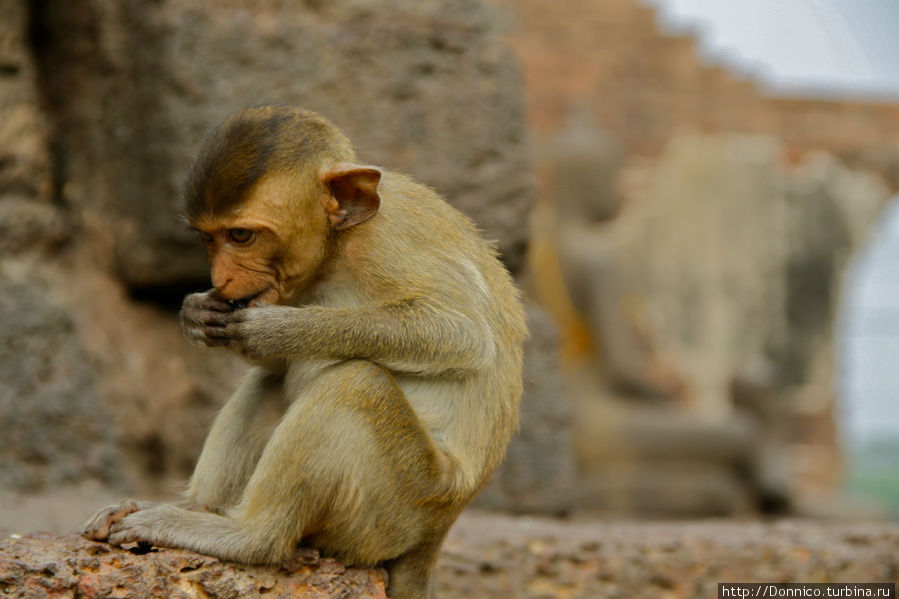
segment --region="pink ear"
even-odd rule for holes
[[[345,163],[339,163],[322,174],[321,179],[329,190],[333,200],[326,203],[330,225],[337,230],[342,230],[366,221],[377,213],[380,203],[378,187],[381,176],[380,170],[374,167]]]

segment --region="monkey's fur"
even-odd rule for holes
[[[186,297],[181,315],[185,336],[205,346],[221,346],[238,352],[255,364],[214,421],[181,506],[148,504],[129,500],[98,512],[84,527],[85,536],[119,545],[135,541],[191,549],[227,560],[271,564],[289,558],[299,542],[354,564],[385,564],[390,576],[388,592],[395,599],[426,597],[437,551],[449,527],[498,464],[517,425],[525,321],[518,294],[492,245],[482,240],[472,223],[429,189],[400,174],[357,164],[350,143],[334,125],[314,113],[290,107],[257,107],[233,115],[206,141],[185,188],[188,223],[199,230],[209,251],[214,289]]]

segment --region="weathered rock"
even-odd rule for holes
[[[597,522],[579,519],[569,522],[535,518],[465,513],[450,532],[437,567],[436,589],[438,597],[537,599],[564,597],[569,599],[618,598],[640,599],[716,597],[718,582],[899,582],[899,526],[895,523],[826,523],[811,521],[751,522],[699,521],[660,523]]]
[[[385,599],[386,574],[381,569],[347,568],[335,560],[320,558],[314,550],[302,550],[295,559],[281,567],[251,566],[225,563],[215,558],[181,550],[161,549],[129,551],[87,540],[77,535],[58,537],[43,532],[21,536],[10,536],[0,539],[0,590],[6,596],[34,599],[52,596],[74,596],[88,598],[113,597],[165,597],[171,599],[202,597],[213,599],[229,599],[259,597]]]
[[[118,281],[81,260],[69,268],[57,268],[54,272],[54,294],[75,322],[79,338],[97,373],[97,389],[110,422],[101,423],[116,431],[121,454],[135,494],[159,493],[162,485],[178,490],[192,471],[214,415],[236,386],[247,365],[232,353],[196,347],[183,338],[176,314],[147,301],[135,301]]]
[[[85,212],[85,222],[111,234],[120,275],[135,287],[207,280],[203,249],[177,220],[181,181],[204,136],[231,111],[259,103],[299,104],[321,112],[342,126],[361,151],[361,160],[406,172],[431,185],[475,219],[498,244],[511,267],[518,267],[527,238],[526,218],[532,198],[519,79],[515,62],[491,27],[487,14],[476,0],[381,3],[351,1],[299,3],[232,1],[209,6],[183,1],[126,5],[110,0],[44,0],[34,12],[41,80],[57,123],[66,200]]]
[[[68,399],[76,407],[99,396],[98,416],[87,429],[75,418],[59,437],[91,436],[95,426],[107,431],[95,438],[105,444],[115,434],[124,471],[139,496],[185,478],[192,468],[214,413],[233,388],[245,365],[226,352],[200,351],[183,342],[175,314],[185,293],[210,286],[204,250],[177,218],[183,174],[206,134],[230,111],[262,102],[298,103],[320,111],[344,127],[360,148],[361,160],[408,172],[431,184],[475,218],[500,245],[510,266],[517,265],[524,249],[531,192],[517,67],[478,2],[330,2],[230,1],[210,7],[184,1],[122,4],[111,0],[0,0],[0,252],[25,256],[14,268],[28,270],[29,250],[56,249],[48,266],[46,294],[72,327],[63,356],[74,346],[93,371],[90,394]],[[11,371],[42,357],[16,354],[4,366]],[[38,430],[40,413],[31,405],[23,431]],[[73,451],[58,461],[46,456],[49,465],[74,464],[83,452]],[[19,419],[20,411],[0,414],[4,429]],[[71,379],[71,392],[80,390],[78,377]]]
[[[565,514],[573,505],[575,482],[575,467],[573,445],[571,434],[571,411],[563,393],[558,355],[559,349],[558,330],[549,315],[541,308],[531,304],[527,308],[530,337],[525,347],[524,372],[524,390],[521,406],[520,432],[512,439],[504,460],[489,483],[475,501],[475,506],[521,513]]]
[[[35,83],[35,69],[28,45],[28,4],[12,0],[0,0],[0,252],[11,253],[34,248],[55,247],[65,239],[67,231],[62,212],[51,203],[52,178],[46,123],[39,106],[38,92]]]
[[[6,260],[0,264],[0,336],[0,440],[0,489],[37,490],[65,483],[94,479],[107,483],[120,482],[121,474],[114,434],[100,400],[92,364],[79,340],[71,317],[60,307],[46,298],[47,286],[35,272],[32,265]]]
[[[752,422],[739,417],[716,422],[703,421],[682,409],[669,405],[642,405],[627,398],[594,397],[580,397],[574,411],[574,435],[578,468],[577,507],[583,511],[617,515],[674,518],[739,515],[747,513],[752,505],[753,482],[746,476],[758,432]]]
[[[438,597],[533,599],[555,597],[586,599],[598,597],[669,598],[715,597],[718,582],[899,582],[899,524],[876,522],[845,523],[792,520],[773,522],[695,521],[660,523],[603,522],[584,520],[567,521],[466,512],[451,530],[437,564],[434,586]],[[0,537],[0,590],[7,596],[26,598],[53,596],[106,597],[299,597],[384,598],[385,576],[381,569],[345,568],[334,560],[318,558],[305,549],[288,568],[254,567],[228,563],[187,551],[162,549],[139,555],[71,535],[60,537],[39,533],[16,538]]]
[[[798,168],[787,169],[780,146],[768,139],[736,136],[708,137],[692,136],[676,139],[650,177],[650,183],[639,204],[642,212],[632,215],[634,265],[645,274],[651,323],[666,355],[674,357],[703,410],[720,413],[729,401],[729,384],[752,363],[771,364],[774,386],[781,389],[814,383],[826,388],[831,385],[832,369],[824,366],[832,352],[835,312],[844,267],[853,251],[859,247],[890,194],[876,178],[846,169],[838,162],[822,155],[809,156]]]
[[[645,275],[649,321],[663,354],[671,357],[691,392],[696,410],[714,419],[730,412],[731,386],[751,365],[760,364],[770,372],[771,393],[786,406],[785,413],[820,416],[832,422],[834,401],[834,345],[837,306],[847,262],[863,243],[890,194],[876,177],[850,170],[831,157],[821,154],[808,155],[799,166],[789,167],[781,147],[771,139],[740,136],[688,136],[674,140],[659,164],[653,170],[631,222],[634,269]],[[780,459],[790,467],[787,474],[800,492],[819,494],[836,488],[840,479],[836,434],[807,439],[797,426],[782,441],[792,447]]]
[[[13,254],[31,250],[51,250],[59,247],[69,237],[69,227],[63,212],[49,203],[37,201],[31,198],[0,193],[0,252]]]

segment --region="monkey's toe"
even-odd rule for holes
[[[107,540],[110,534],[111,526],[120,521],[126,516],[142,509],[147,506],[132,499],[124,499],[121,503],[108,506],[100,510],[85,522],[82,528],[81,535],[91,540],[102,541]]]

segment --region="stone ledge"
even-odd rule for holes
[[[715,598],[719,582],[899,582],[899,522],[843,522],[804,520],[755,521],[707,520],[647,522],[610,521],[578,517],[567,521],[466,512],[452,529],[443,549],[436,576],[437,598],[568,599],[624,598],[633,599],[682,598]]]
[[[657,522],[625,522],[580,518],[565,520],[511,516],[472,511],[464,513],[452,530],[444,546],[435,575],[435,588],[440,599],[514,599],[677,598],[716,597],[718,582],[899,582],[899,522],[827,522],[807,520],[755,521],[716,520]],[[0,597],[116,597],[219,598],[268,597],[385,599],[386,575],[382,569],[349,568],[307,549],[290,564],[280,567],[255,567],[229,563],[187,551],[162,549],[140,554],[85,540],[77,535],[32,534],[0,537]]]
[[[251,566],[223,562],[218,559],[183,550],[155,549],[142,553],[138,549],[126,550],[87,540],[75,534],[60,536],[46,533],[6,536],[0,540],[0,595],[25,598],[52,597],[106,598],[157,597],[171,599],[193,598],[226,599],[264,596],[315,599],[344,598],[385,599],[386,573],[381,569],[347,568],[336,560],[319,557],[314,550],[306,550],[290,563],[281,567]]]

